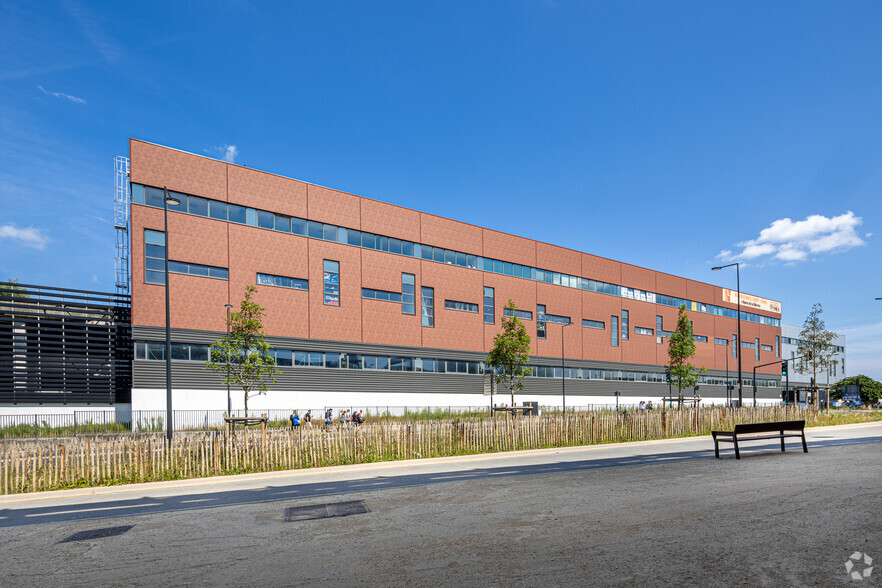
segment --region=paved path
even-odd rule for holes
[[[713,459],[713,443],[708,437],[377,464],[0,497],[0,539],[7,585],[32,585],[44,580],[72,585],[243,584],[257,577],[269,585],[308,584],[532,584],[769,585],[828,585],[846,582],[844,560],[856,550],[882,559],[882,525],[875,512],[882,503],[882,423],[808,429],[809,453],[804,455],[795,441],[783,456],[773,444],[747,444],[738,462],[727,447],[722,460]],[[284,522],[285,508],[360,500],[369,512],[352,516]],[[118,537],[61,542],[73,533],[115,526],[134,526]]]

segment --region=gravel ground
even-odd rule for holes
[[[810,452],[751,451],[738,461],[703,455],[680,459],[683,449],[707,448],[707,439],[645,447],[661,457],[636,465],[596,468],[572,468],[564,461],[559,472],[520,476],[504,462],[491,463],[496,473],[472,479],[335,495],[106,519],[10,527],[0,530],[4,586],[60,585],[65,586],[242,585],[258,581],[264,585],[500,585],[797,586],[878,585],[882,570],[859,582],[850,579],[843,565],[853,552],[865,552],[882,563],[882,520],[877,512],[882,504],[882,425],[864,427],[866,442],[830,446],[810,445]],[[370,513],[284,523],[285,507],[363,499]],[[61,543],[61,539],[77,531],[119,525],[136,525],[119,537]],[[816,429],[809,439],[831,435]],[[545,463],[555,463],[555,454],[549,453]],[[603,457],[597,450],[584,459]]]

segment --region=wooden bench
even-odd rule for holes
[[[803,449],[807,454],[807,448],[804,431],[805,420],[798,421],[789,421],[741,424],[735,425],[734,431],[712,431],[715,447],[715,457],[719,459],[719,442],[733,442],[736,459],[740,459],[739,441],[753,441],[775,439],[781,439],[781,451],[785,452],[785,437],[801,437]]]

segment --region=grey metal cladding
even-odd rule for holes
[[[456,394],[483,394],[483,375],[413,372],[395,372],[383,370],[357,370],[307,367],[280,367],[282,373],[270,387],[280,391],[375,392]],[[481,361],[487,357],[484,352],[398,346],[353,342],[277,337],[266,337],[271,347],[298,350]],[[624,397],[659,397],[668,395],[668,384],[631,381],[566,379],[567,395],[609,396],[617,391]],[[204,368],[204,364],[196,362],[172,361],[173,387],[181,389],[225,389],[220,376]],[[165,361],[135,360],[133,364],[134,388],[165,388]],[[567,359],[566,367],[575,367],[616,370],[664,371],[664,366]],[[555,396],[561,394],[561,380],[556,378],[524,378],[524,394]],[[172,328],[172,342],[210,344],[225,333]],[[161,327],[133,326],[133,340],[165,341],[165,330]],[[530,361],[535,365],[560,366],[560,358],[534,356]],[[757,397],[765,399],[780,398],[780,391],[775,388],[758,388]],[[699,392],[712,392],[716,398],[725,395],[723,386],[702,386]],[[752,397],[752,387],[744,386],[744,398]],[[708,371],[712,375],[724,375],[726,372]],[[737,377],[737,372],[729,371],[730,377]]]

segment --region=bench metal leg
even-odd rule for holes
[[[715,450],[715,458],[719,459],[719,449],[718,442],[716,438],[714,438]]]
[[[782,435],[781,440],[781,452],[785,452],[785,439]],[[783,430],[781,434],[783,435]]]
[[[807,453],[807,446],[805,436],[803,431],[802,438],[802,443],[804,451],[804,453]]]
[[[737,440],[736,436],[733,440],[734,447],[736,459],[740,459],[740,454]]]

